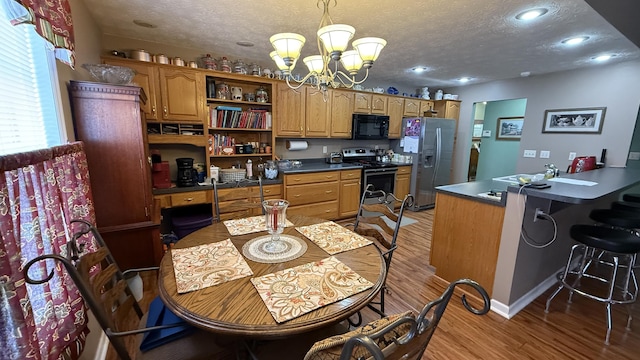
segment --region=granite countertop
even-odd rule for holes
[[[640,183],[640,169],[614,168],[610,167],[578,173],[563,175],[559,177],[543,181],[552,186],[545,189],[537,189],[529,187],[525,187],[526,195],[534,197],[567,203],[574,204],[588,203],[615,192],[624,190]],[[509,192],[516,192],[520,191],[520,187],[516,185],[507,187]]]
[[[493,205],[502,206],[502,207],[506,206],[506,201],[507,193],[506,189],[507,185],[496,184],[493,180],[482,180],[477,181],[448,185],[440,186],[436,187],[436,191],[445,193],[456,196],[468,198],[477,201]],[[495,193],[495,196],[489,195]]]
[[[330,164],[326,163],[324,159],[305,159],[301,160],[302,166],[285,170],[280,170],[281,173],[286,174],[306,173],[311,172],[336,171],[338,170],[357,169],[361,169],[362,165],[355,163],[348,163]]]
[[[153,189],[152,191],[154,195],[170,194],[186,192],[195,191],[202,191],[213,190],[213,184],[208,184],[206,185],[200,185],[188,187],[175,187],[164,189]],[[246,183],[240,182],[239,184],[236,182],[232,182],[230,183],[218,183],[218,188],[231,188],[239,186],[239,187],[252,186],[258,186],[253,183]],[[263,186],[266,185],[281,184],[283,181],[279,178],[274,179],[262,179]]]

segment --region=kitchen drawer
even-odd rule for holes
[[[339,180],[340,176],[339,171],[328,171],[324,172],[308,173],[299,174],[295,174],[285,175],[285,186],[302,184],[319,183],[331,181],[335,181]]]
[[[191,205],[202,204],[210,203],[212,201],[208,199],[208,191],[195,191],[191,192],[187,192],[174,194],[171,194],[171,206],[174,207]]]
[[[397,175],[408,174],[410,174],[412,169],[412,166],[399,166],[397,170]]]
[[[335,201],[317,203],[298,206],[289,207],[287,211],[287,215],[300,215],[319,218],[328,220],[337,219],[338,215],[339,204],[337,200]]]
[[[275,196],[281,196],[282,194],[282,185],[263,185],[263,194],[265,198],[267,197],[272,198]]]
[[[294,186],[287,186],[286,192],[287,194],[287,199],[290,203],[290,206],[300,205],[314,203],[336,200],[338,199],[339,190],[339,186],[338,182],[309,184]]]
[[[154,199],[159,202],[160,206],[160,208],[164,209],[165,208],[170,208],[171,206],[171,196],[169,195],[156,195],[155,194]]]
[[[343,170],[340,172],[341,174],[340,176],[341,180],[358,179],[360,179],[361,175],[361,169],[355,169],[351,170]]]

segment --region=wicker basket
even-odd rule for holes
[[[221,182],[231,182],[244,180],[246,176],[246,169],[221,169],[220,172],[220,178]]]

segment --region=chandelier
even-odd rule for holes
[[[271,36],[270,41],[275,50],[269,54],[285,77],[288,86],[293,89],[297,89],[306,83],[312,84],[325,94],[328,88],[337,88],[341,86],[349,88],[362,83],[367,79],[369,70],[386,44],[384,39],[372,37],[366,37],[352,41],[353,50],[346,51],[349,42],[353,37],[355,30],[352,26],[341,24],[333,24],[329,12],[329,5],[332,0],[317,0],[317,6],[322,2],[324,6],[324,10],[317,33],[318,55],[309,56],[302,59],[303,63],[307,66],[309,73],[301,79],[294,78],[292,74],[306,39],[301,35],[293,33],[281,33]],[[356,76],[361,68],[365,69],[364,79],[356,80]],[[339,69],[338,63],[342,64],[343,71]],[[333,0],[334,6],[338,5],[337,0]]]

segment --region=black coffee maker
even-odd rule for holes
[[[186,187],[195,186],[197,183],[197,170],[193,166],[194,158],[177,158],[176,160],[178,169],[176,183],[178,187]]]

